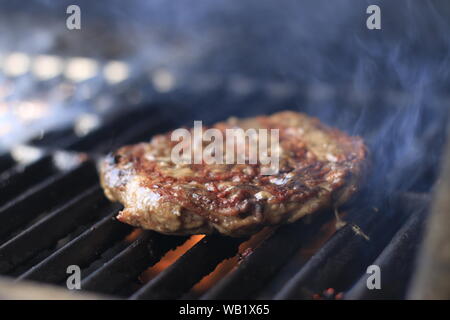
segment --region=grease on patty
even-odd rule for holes
[[[101,183],[108,198],[123,204],[124,208],[118,216],[118,221],[168,234],[191,234],[219,232],[231,236],[242,236],[254,233],[266,226],[293,222],[306,215],[342,204],[357,190],[366,166],[367,150],[361,138],[351,136],[322,124],[318,120],[296,112],[284,111],[272,115],[243,119],[232,119],[211,126],[224,132],[228,128],[279,129],[279,173],[274,175],[261,175],[261,164],[177,164],[171,161],[171,151],[176,142],[171,141],[171,133],[154,136],[150,142],[126,146],[107,156],[100,165]]]

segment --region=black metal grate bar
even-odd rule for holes
[[[209,273],[222,261],[235,255],[240,244],[246,240],[245,238],[237,239],[232,239],[221,236],[207,236],[201,240],[190,249],[171,265],[150,281],[134,294],[129,299],[174,299],[178,298]]]
[[[293,224],[282,226],[240,263],[236,270],[224,278],[214,287],[209,290],[201,299],[244,299],[251,298],[264,287],[264,286],[285,263],[302,245],[309,238],[313,237],[317,227],[330,217],[329,212],[321,212],[309,223],[304,219]]]
[[[328,261],[329,257],[332,256],[338,255],[342,246],[353,241],[365,241],[355,234],[351,226],[347,225],[338,231],[302,268],[275,297],[275,299],[309,299],[314,292],[311,290],[303,290],[302,287],[309,277],[313,275],[317,271],[320,275],[325,274],[323,265],[328,263],[328,267],[333,266],[333,262]],[[349,263],[347,260],[345,263]]]
[[[113,145],[117,145],[116,140],[121,140],[123,135],[128,131],[133,129],[136,125],[142,126],[141,125],[146,124],[146,130],[150,136],[154,126],[157,124],[168,120],[161,115],[161,110],[152,108],[152,112],[148,112],[145,108],[139,108],[121,115],[107,122],[84,137],[73,137],[64,147],[65,149],[77,151],[97,151],[99,147],[103,148],[112,147]]]
[[[49,210],[58,203],[62,203],[79,191],[90,185],[95,184],[97,179],[95,168],[90,162],[84,162],[79,166],[66,172],[59,173],[46,179],[6,204],[0,208],[0,218],[2,222],[0,225],[0,238],[4,238],[17,228],[36,218],[40,214]]]
[[[20,233],[2,245],[0,247],[0,273],[6,273],[10,271],[18,265],[52,244],[78,226],[86,222],[86,220],[98,216],[98,212],[102,205],[106,204],[100,186],[94,186],[47,215],[38,222]]]
[[[116,256],[83,280],[81,285],[83,290],[93,291],[110,294],[114,293],[129,282],[134,280],[147,268],[158,262],[165,253],[183,243],[188,239],[185,237],[165,236],[156,233],[147,231],[131,244]]]
[[[47,155],[26,166],[19,164],[4,172],[0,176],[0,192],[1,196],[0,201],[1,206],[10,200],[15,196],[53,173],[57,173],[52,163],[52,155]]]
[[[337,232],[303,267],[276,295],[275,299],[311,299],[313,294],[321,292],[327,288],[332,287],[339,291],[345,291],[353,282],[356,275],[362,275],[367,265],[377,257],[411,212],[402,212],[392,203],[385,206],[375,211],[371,208],[359,209],[349,217],[348,221],[358,221],[357,227],[353,224],[349,223]],[[402,199],[400,195],[395,199]]]
[[[167,130],[170,126],[169,121],[165,121],[157,118],[150,118],[150,119],[140,122],[135,125],[127,130],[126,130],[106,143],[102,143],[95,147],[95,151],[98,153],[106,153],[111,151],[123,145],[142,141],[146,141],[150,139],[152,135]]]
[[[401,229],[396,234],[389,244],[372,264],[380,267],[382,273],[380,290],[369,290],[367,287],[367,275],[361,277],[359,281],[345,295],[345,299],[404,299],[406,292],[413,270],[415,258],[422,235],[424,220],[427,211],[424,210],[428,203],[428,198],[423,198],[424,205],[419,204],[414,210],[414,212]]]
[[[23,279],[56,283],[60,282],[67,276],[66,271],[67,266],[72,264],[77,265],[83,268],[100,256],[100,253],[107,249],[113,243],[120,240],[132,231],[132,226],[117,222],[114,218],[119,210],[120,206],[113,204],[108,206],[108,211],[110,213],[83,233],[56,251],[46,259],[42,261],[20,276],[19,281]]]
[[[7,170],[13,167],[16,163],[12,157],[10,153],[8,153],[0,155],[0,173],[2,173]]]
[[[41,147],[49,147],[54,149],[63,147],[67,140],[68,141],[77,138],[73,129],[74,128],[67,128],[63,129],[57,129],[52,131],[46,132],[42,135],[35,137],[28,141],[27,144],[34,146]]]

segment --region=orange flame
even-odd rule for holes
[[[227,274],[230,272],[239,264],[241,257],[251,254],[252,250],[255,248],[275,230],[275,228],[270,228],[268,227],[254,235],[247,241],[243,242],[239,247],[237,255],[231,258],[225,260],[218,264],[216,268],[210,274],[206,276],[199,282],[193,287],[191,291],[196,295],[201,295],[223,278]]]
[[[252,253],[259,245],[275,231],[278,227],[266,227],[261,231],[254,235],[248,240],[244,242],[239,246],[237,254],[233,257],[225,260],[218,264],[216,268],[197,283],[190,291],[194,296],[200,296],[217,283],[226,275],[239,265],[241,260]],[[184,254],[206,235],[192,235],[185,243],[173,250],[168,251],[159,262],[146,270],[139,276],[139,280],[143,283],[148,282],[162,271],[168,267]],[[336,221],[331,219],[319,229],[316,236],[305,244],[297,253],[295,256],[298,259],[308,259],[336,232]],[[132,241],[141,233],[140,229],[136,229],[126,238]]]
[[[130,243],[134,241],[142,234],[143,230],[138,228],[135,228],[131,233],[127,235],[124,239],[125,242]]]
[[[173,250],[168,251],[161,259],[160,261],[151,267],[146,270],[139,276],[139,280],[143,283],[145,283],[149,281],[162,271],[168,267],[198,242],[205,236],[203,235],[193,235],[184,243]]]

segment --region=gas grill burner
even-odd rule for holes
[[[67,289],[68,266],[78,266],[81,270],[81,297],[100,298],[105,296],[132,299],[351,299],[406,298],[416,267],[415,263],[430,202],[430,189],[434,184],[438,166],[436,162],[422,162],[423,167],[405,189],[401,183],[386,195],[380,186],[363,189],[355,200],[334,212],[325,212],[292,224],[264,230],[250,238],[230,238],[217,235],[183,237],[166,235],[136,229],[115,220],[121,205],[110,203],[104,196],[98,182],[96,163],[99,157],[121,145],[148,140],[153,134],[189,124],[190,120],[199,119],[212,123],[232,115],[239,116],[274,112],[292,102],[292,97],[272,102],[264,97],[263,103],[252,103],[254,94],[233,99],[221,89],[203,99],[185,99],[206,107],[193,110],[164,103],[132,108],[105,122],[80,138],[72,128],[58,129],[35,138],[0,156],[0,220],[0,273],[9,286],[8,279],[17,279],[15,286],[32,279],[39,286],[50,284]],[[384,122],[369,115],[359,118],[364,129],[361,133],[371,145],[371,137],[378,132],[377,125]],[[368,290],[367,285],[368,267],[376,264],[382,271],[381,290]],[[443,141],[444,121],[433,126],[435,134],[427,136],[428,141]],[[234,108],[210,109],[211,101],[218,101]],[[404,168],[395,168],[397,175],[412,172],[406,160]],[[337,117],[337,125],[344,127],[355,118],[346,116],[342,123]],[[1,295],[8,295],[0,282]]]

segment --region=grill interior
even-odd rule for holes
[[[355,95],[338,87],[325,98],[317,98],[311,88],[299,88],[295,94],[271,95],[266,86],[244,96],[231,95],[225,86],[201,96],[178,93],[167,97],[161,102],[130,109],[110,119],[81,138],[70,128],[56,130],[30,140],[26,145],[40,152],[40,156],[29,163],[18,163],[10,152],[0,156],[0,274],[20,280],[30,280],[66,287],[67,267],[75,264],[82,268],[82,290],[130,299],[316,299],[405,298],[414,267],[414,262],[429,204],[430,192],[437,175],[439,153],[442,146],[447,115],[431,123],[426,115],[432,115],[441,109],[441,101],[429,101],[420,120],[421,139],[435,157],[425,156],[413,162],[404,161],[403,166],[391,168],[382,174],[409,179],[407,184],[399,181],[387,194],[374,173],[368,185],[352,202],[338,211],[347,224],[337,229],[334,212],[325,212],[292,224],[265,230],[250,238],[232,239],[216,235],[184,237],[162,235],[154,232],[137,230],[114,219],[121,206],[107,201],[98,183],[95,161],[99,156],[124,144],[147,140],[156,133],[191,124],[193,120],[201,119],[208,124],[231,116],[248,116],[274,112],[287,107],[319,116],[326,122],[342,129],[351,128],[366,139],[374,156],[375,170],[381,166],[377,154],[394,150],[397,142],[379,144],[373,138],[385,124],[387,114],[401,113],[397,96],[382,91],[378,94],[364,95],[364,101],[355,101]],[[375,263],[383,269],[382,290],[366,290],[366,267]],[[183,104],[174,103],[173,95]],[[330,104],[343,107],[329,108]]]

